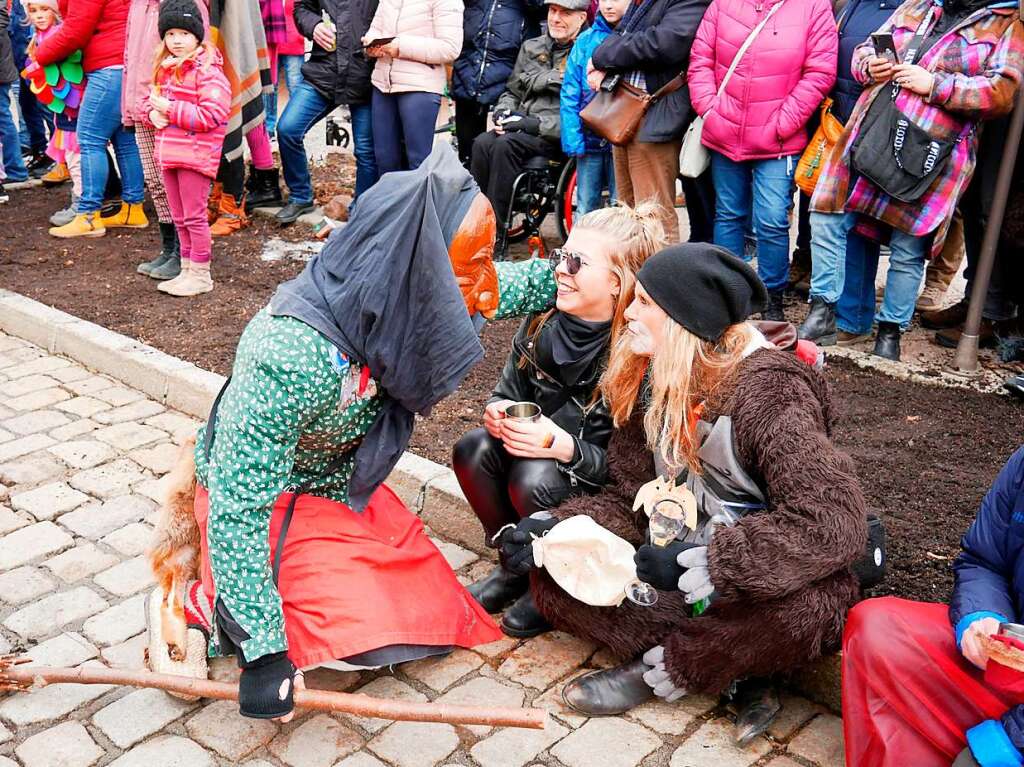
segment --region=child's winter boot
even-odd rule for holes
[[[106,229],[98,212],[78,213],[70,223],[49,229],[49,234],[58,238],[93,237],[101,237],[105,235]]]
[[[134,203],[122,202],[120,209],[111,215],[102,218],[103,225],[107,228],[146,228],[149,224],[148,220],[144,212],[142,203]]]
[[[162,244],[161,252],[153,259],[138,265],[137,271],[158,280],[165,280],[177,277],[180,272],[180,262],[179,245],[175,228],[172,223],[159,222]]]

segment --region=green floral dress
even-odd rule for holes
[[[198,435],[195,455],[198,482],[209,491],[208,548],[218,598],[249,638],[240,645],[248,660],[287,650],[281,598],[271,576],[268,530],[274,504],[281,492],[322,476],[331,462],[344,453],[351,456],[376,417],[386,393],[379,391],[365,369],[349,360],[313,328],[294,318],[273,316],[264,308],[249,322],[238,344],[230,385],[219,404],[215,436],[208,461],[204,447],[205,425]],[[555,284],[547,261],[536,260],[497,264],[500,302],[495,319],[521,316],[550,307],[555,298]],[[315,483],[309,493],[347,504],[347,484],[354,466],[351,459],[329,478]],[[215,631],[210,654],[218,654]]]

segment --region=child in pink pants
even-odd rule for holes
[[[148,117],[156,131],[156,159],[162,175],[169,205],[180,245],[181,269],[179,276],[158,285],[159,290],[175,296],[193,296],[212,290],[210,263],[212,243],[207,214],[207,200],[211,183],[217,173],[231,99],[230,86],[223,72],[221,54],[204,39],[203,19],[193,0],[164,0],[160,7],[158,26],[163,43],[157,55]]]

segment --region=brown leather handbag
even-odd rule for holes
[[[681,73],[653,94],[649,94],[645,91],[622,80],[611,90],[601,89],[580,113],[580,118],[584,125],[599,136],[618,146],[626,145],[632,142],[638,131],[643,118],[648,110],[657,100],[682,88],[685,83],[685,73]]]

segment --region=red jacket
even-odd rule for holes
[[[227,118],[231,103],[231,88],[224,74],[221,54],[212,48],[181,65],[181,82],[175,77],[173,67],[163,66],[155,79],[161,95],[170,100],[169,125],[157,131],[155,153],[157,162],[161,169],[180,168],[190,169],[213,178],[216,176],[227,126]],[[148,112],[144,117],[144,123],[152,127]]]
[[[130,2],[126,0],[76,0],[67,6],[67,13],[59,30],[49,38],[36,50],[35,57],[40,66],[61,61],[76,50],[83,49],[83,70],[90,72],[109,67],[123,65],[127,19]]]

